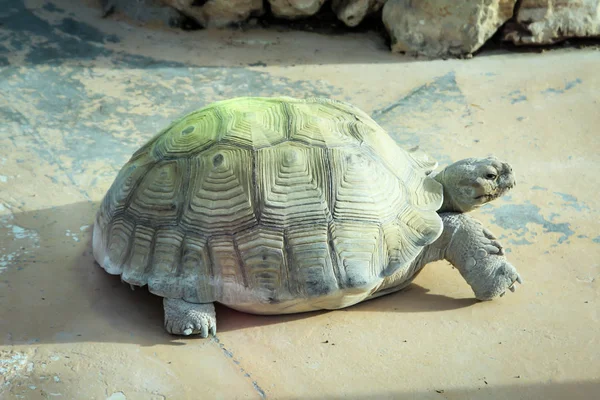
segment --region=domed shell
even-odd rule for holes
[[[404,151],[366,114],[350,104],[328,99],[258,98],[246,97],[217,102],[177,120],[137,151],[121,170],[103,200],[95,221],[93,245],[95,259],[110,274],[120,274],[125,282],[141,286],[148,285],[150,291],[160,296],[202,303],[217,301],[239,309],[252,309],[252,304],[314,301],[368,292],[379,285],[385,277],[409,265],[424,246],[434,241],[441,234],[442,223],[436,212],[442,201],[442,187],[427,175],[437,164],[420,151]],[[336,308],[325,301],[320,308]]]

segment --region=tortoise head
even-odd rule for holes
[[[503,195],[517,184],[511,166],[507,163],[501,161],[494,157],[485,158],[467,158],[450,165],[436,175],[435,179],[444,186],[444,202],[440,211],[448,211],[465,212],[470,211]]]

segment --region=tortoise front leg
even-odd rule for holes
[[[490,300],[496,297],[504,295],[507,289],[514,291],[516,282],[523,283],[521,278],[514,266],[510,264],[504,255],[503,248],[494,235],[478,221],[466,214],[454,213],[440,213],[444,226],[442,234],[436,241],[425,249],[422,255],[417,261],[421,266],[429,262],[445,259],[455,266],[473,290],[477,299],[482,300]]]
[[[216,335],[216,315],[213,303],[206,303],[202,304],[186,302],[186,300],[163,298],[164,314],[164,327],[171,334],[188,336],[194,334],[199,334],[201,338],[206,338],[209,334]]]

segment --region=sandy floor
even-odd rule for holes
[[[542,54],[484,54],[467,61],[426,61],[405,58],[387,53],[383,41],[373,34],[325,36],[312,33],[253,30],[246,32],[184,32],[134,27],[125,20],[99,18],[99,11],[86,2],[14,0],[0,15],[0,397],[4,399],[125,399],[290,398],[547,399],[593,399],[600,389],[599,297],[600,253],[598,185],[600,181],[600,51],[595,49],[550,51]],[[408,290],[341,311],[281,317],[250,316],[220,307],[217,339],[179,339],[163,332],[161,300],[140,289],[133,291],[100,269],[90,256],[91,223],[98,203],[129,154],[172,119],[215,100],[247,94],[307,96],[322,95],[353,102],[367,111],[404,146],[420,145],[444,165],[464,157],[494,154],[515,166],[518,185],[511,195],[481,209],[475,215],[500,236],[526,284],[496,302],[477,303],[461,276],[444,261],[429,266]]]

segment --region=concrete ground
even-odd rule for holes
[[[594,48],[554,50],[543,53],[484,53],[471,60],[425,61],[390,54],[376,34],[321,35],[313,33],[252,29],[246,32],[173,31],[163,28],[137,27],[123,19],[101,19],[93,2],[12,0],[0,12],[0,380],[0,399],[235,399],[242,398],[307,399],[344,398],[479,399],[596,399],[600,390],[599,309],[600,245],[598,184],[600,180],[600,52]],[[215,339],[180,339],[163,331],[161,301],[143,289],[133,290],[99,268],[91,259],[91,225],[98,203],[130,153],[173,119],[212,101],[242,95],[282,95],[303,96],[322,95],[350,101],[370,113],[402,146],[420,145],[444,165],[460,158],[493,154],[512,163],[519,183],[512,193],[475,213],[502,241],[525,281],[517,291],[492,302],[479,303],[459,274],[443,261],[429,266],[408,290],[343,310],[282,317],[253,316],[218,307],[219,331]]]

